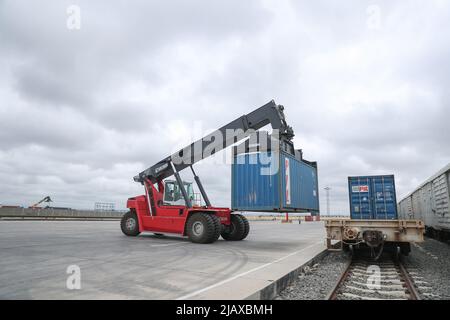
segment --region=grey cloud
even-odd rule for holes
[[[156,70],[150,65],[150,74],[142,74],[142,66],[164,48],[180,41],[213,41],[218,38],[223,39],[235,34],[250,33],[264,28],[264,22],[270,13],[258,6],[257,1],[231,1],[216,3],[201,1],[185,1],[155,2],[139,1],[131,4],[127,1],[120,1],[112,5],[108,2],[69,1],[40,3],[17,2],[4,2],[0,22],[0,36],[3,41],[0,51],[17,54],[25,61],[25,67],[21,61],[13,76],[17,78],[17,89],[24,97],[35,98],[52,101],[57,105],[62,102],[77,107],[93,108],[93,102],[83,98],[93,98],[99,94],[107,94],[109,90],[115,90],[127,80],[134,81],[137,74],[151,84],[153,79],[160,79],[165,70]],[[81,7],[82,28],[76,32],[68,30],[65,25],[67,17],[66,9],[71,3]]]
[[[123,208],[127,197],[142,192],[141,187],[132,181],[133,175],[169,154],[189,133],[196,122],[200,122],[204,130],[213,129],[273,99],[285,106],[289,123],[296,131],[295,144],[304,150],[305,158],[318,161],[321,205],[325,212],[324,186],[331,185],[332,211],[348,213],[346,184],[348,175],[388,173],[396,174],[398,194],[403,195],[446,163],[450,156],[448,120],[450,113],[448,87],[449,44],[446,40],[449,21],[448,4],[439,1],[421,2],[376,1],[381,11],[381,30],[370,30],[367,26],[367,8],[372,1],[284,1],[275,3],[254,1],[179,1],[162,2],[52,1],[43,2],[5,1],[0,4],[0,132],[0,202],[29,204],[49,193],[63,205],[91,208],[95,201],[110,201]],[[214,204],[227,206],[230,201],[229,166],[207,162],[197,169]],[[66,9],[69,4],[80,5],[82,17],[81,31],[71,31],[66,28]]]

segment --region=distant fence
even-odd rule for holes
[[[99,211],[85,210],[63,209],[44,208],[40,209],[22,208],[0,208],[0,219],[8,220],[15,219],[32,220],[55,219],[80,220],[116,220],[121,218],[126,211]]]
[[[246,215],[244,214],[248,220],[253,221],[285,221],[286,217],[283,215],[262,215],[258,216],[254,215]],[[318,216],[289,216],[289,220],[292,221],[320,221],[322,217]]]
[[[102,211],[84,210],[49,208],[34,209],[28,208],[22,208],[0,207],[0,219],[7,220],[85,220],[116,220],[122,217],[126,211]],[[285,219],[285,215],[246,215],[248,220],[257,221],[276,221]],[[304,221],[310,219],[304,217],[311,217],[309,216],[296,216],[290,215],[288,220],[299,221],[297,220]],[[339,217],[349,217],[336,215],[334,216],[321,216],[320,219],[334,218]],[[319,218],[314,218],[315,220]]]

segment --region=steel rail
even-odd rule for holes
[[[420,295],[415,286],[414,281],[411,277],[403,264],[399,259],[393,258],[392,261],[396,267],[398,267],[399,280],[403,283],[405,294],[408,300],[421,300]],[[356,261],[352,256],[344,269],[338,280],[329,293],[326,298],[326,300],[337,300],[340,290],[344,287],[344,283],[351,277],[351,273],[352,267],[355,263],[359,263],[363,261],[359,260]],[[387,301],[391,299],[386,298]]]
[[[410,300],[421,300],[420,296],[414,284],[414,282],[401,261],[398,261],[398,265],[405,282],[406,287],[410,295]]]
[[[349,275],[351,264],[352,266],[353,261],[353,257],[351,257],[348,262],[344,271],[339,278],[337,282],[328,295],[327,294],[326,300],[336,300],[338,292],[343,283],[345,282]]]

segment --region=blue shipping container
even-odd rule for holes
[[[254,211],[271,212],[275,211],[288,212],[310,212],[315,213],[319,212],[317,165],[297,159],[292,155],[282,152],[260,152],[258,153],[249,153],[236,155],[232,167],[232,209],[239,211]]]
[[[348,182],[351,219],[367,219],[390,220],[398,219],[396,200],[395,181],[393,175],[381,175],[379,176],[369,176],[349,177]]]

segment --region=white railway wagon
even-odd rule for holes
[[[424,222],[427,233],[436,238],[446,239],[450,238],[450,163],[422,184],[414,191],[399,202],[398,209],[398,214],[401,219],[412,219],[421,220]]]

